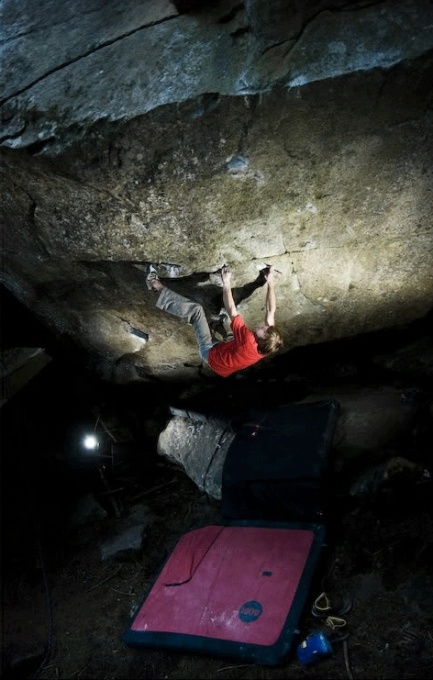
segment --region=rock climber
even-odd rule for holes
[[[213,372],[222,377],[228,377],[234,373],[252,366],[262,359],[277,352],[283,345],[282,334],[275,325],[276,300],[275,289],[275,270],[271,264],[263,272],[267,285],[264,323],[251,330],[245,323],[235,304],[231,287],[231,272],[229,267],[223,266],[220,273],[222,282],[224,308],[230,322],[232,338],[218,342],[213,339],[210,327],[203,308],[201,304],[175,292],[162,283],[154,266],[150,265],[146,280],[148,289],[158,293],[156,307],[184,320],[192,326],[198,346],[199,355],[203,361],[209,365]]]

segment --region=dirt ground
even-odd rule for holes
[[[37,380],[16,399],[2,408],[2,565],[2,638],[3,676],[4,680],[31,678],[51,679],[196,678],[222,679],[333,678],[430,678],[433,672],[433,515],[431,482],[404,482],[359,499],[349,495],[349,479],[335,480],[335,493],[330,511],[327,543],[317,572],[316,585],[301,618],[299,636],[290,656],[278,667],[241,662],[235,659],[162,649],[130,648],[121,641],[125,627],[181,535],[190,529],[221,521],[220,503],[203,494],[182,470],[156,454],[157,432],[165,421],[170,398],[147,386],[116,402],[116,412],[122,427],[138,451],[117,472],[107,468],[105,480],[113,494],[109,494],[97,469],[73,467],[64,456],[64,442],[75,420],[95,414],[95,402],[102,411],[109,401],[107,394],[95,396],[84,382],[70,388],[70,382],[51,369],[48,386]],[[335,597],[348,596],[354,604],[347,616],[349,639],[335,644],[331,655],[307,666],[298,662],[295,646],[319,625],[310,612],[312,602],[323,589]],[[117,516],[138,502],[146,506],[151,518],[142,550],[103,560],[100,547],[118,520]],[[90,492],[107,514],[76,525],[70,521],[75,501]],[[422,458],[431,458],[431,432],[419,441]],[[85,404],[75,396],[86,394]]]

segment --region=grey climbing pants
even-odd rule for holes
[[[164,286],[159,295],[156,303],[156,307],[182,319],[192,325],[193,330],[198,346],[199,355],[204,362],[208,363],[209,352],[213,345],[216,344],[213,340],[203,307],[198,303],[191,300],[179,294]]]

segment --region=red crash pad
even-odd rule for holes
[[[164,647],[223,655],[275,666],[285,659],[291,648],[313,575],[324,542],[324,529],[322,525],[293,523],[266,525],[246,521],[227,526],[213,525],[188,532],[180,539],[123,635],[123,640],[129,645]]]

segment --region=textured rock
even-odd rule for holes
[[[200,413],[174,412],[166,427],[160,434],[158,440],[158,453],[181,466],[189,477],[195,482],[200,490],[217,499],[221,499],[221,488],[223,465],[229,447],[235,436],[230,420],[206,416]]]
[[[5,286],[49,328],[65,351],[79,350],[105,376],[121,383],[137,380],[206,380],[212,376],[198,356],[191,328],[155,308],[155,296],[143,286],[145,265],[153,261],[170,286],[202,302],[210,315],[223,305],[217,270],[226,262],[232,267],[235,300],[249,325],[263,321],[265,288],[261,270],[270,262],[281,272],[277,280],[277,321],[285,338],[285,350],[400,325],[425,316],[433,298],[432,79],[431,2],[382,3],[363,7],[358,3],[307,3],[296,13],[284,3],[255,2],[240,6],[232,2],[204,3],[202,10],[189,3],[93,3],[63,6],[45,1],[38,16],[32,16],[30,3],[5,2],[3,59],[9,68],[4,84],[2,171],[2,280]]]
[[[164,105],[194,99],[208,93],[239,96],[266,92],[280,81],[289,88],[355,71],[388,68],[405,59],[414,58],[433,48],[432,7],[428,0],[390,0],[366,6],[358,2],[306,2],[292,9],[286,1],[257,0],[244,5],[231,0],[195,6],[195,11],[179,14],[173,2],[157,0],[138,3],[134,1],[77,0],[73,3],[42,0],[36,8],[27,0],[8,0],[4,3],[3,46],[2,115],[4,123],[2,143],[13,148],[21,148],[32,144],[58,150],[74,139],[83,137],[96,122],[128,120]]]

